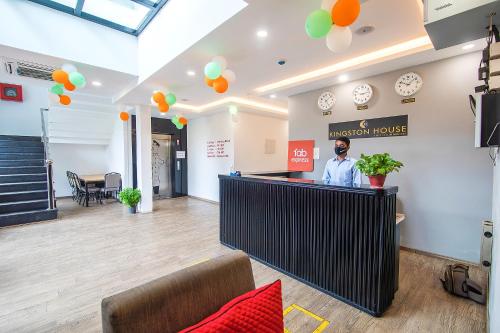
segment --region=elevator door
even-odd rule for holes
[[[152,172],[153,194],[153,198],[156,199],[167,198],[172,197],[172,167],[171,158],[172,144],[171,135],[156,134],[152,134]]]

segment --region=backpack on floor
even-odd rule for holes
[[[447,265],[444,274],[444,280],[440,279],[442,283],[445,290],[452,294],[471,299],[476,302],[481,304],[485,304],[485,294],[482,288],[475,282],[469,279],[469,267],[465,265],[459,264],[453,265]]]

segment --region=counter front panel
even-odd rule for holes
[[[220,175],[220,241],[225,245],[245,251],[254,258],[295,278],[375,316],[380,316],[390,305],[395,294],[397,265],[396,258],[396,186],[382,189],[335,187],[316,182],[258,177],[232,177]]]

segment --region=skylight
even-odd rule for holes
[[[28,0],[37,3],[96,23],[136,36],[140,34],[161,8],[168,0]]]

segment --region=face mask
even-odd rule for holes
[[[335,147],[335,154],[337,155],[341,155],[347,151],[347,148],[339,147]]]

